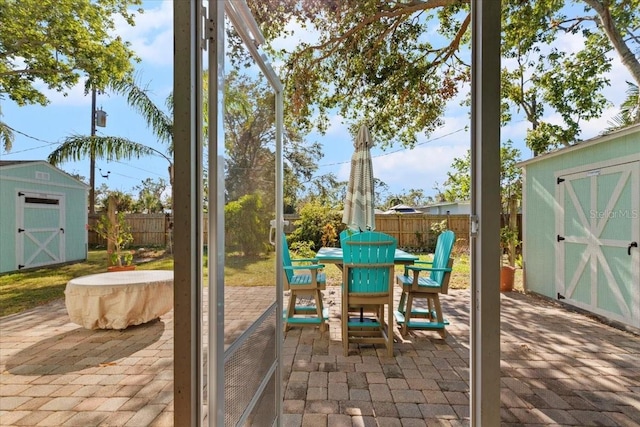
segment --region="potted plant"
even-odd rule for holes
[[[110,220],[109,215],[102,215],[93,229],[99,236],[107,241],[109,266],[108,271],[129,270],[135,269],[135,265],[132,265],[134,251],[126,249],[129,244],[133,242],[133,236],[130,231],[130,227],[125,220],[125,214],[122,212],[117,212]]]
[[[514,279],[515,275],[515,264],[516,248],[519,243],[517,228],[513,228],[509,226],[501,227],[500,234],[501,258],[500,287],[501,292],[508,292],[513,290]],[[507,263],[504,265],[504,253],[507,252]]]

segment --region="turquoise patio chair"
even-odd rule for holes
[[[412,265],[405,266],[404,275],[396,275],[396,283],[402,287],[402,292],[398,308],[394,313],[397,322],[401,327],[401,332],[404,336],[410,329],[437,330],[443,339],[447,336],[445,328],[449,323],[443,317],[439,294],[447,294],[449,281],[453,263],[451,254],[455,240],[454,231],[448,230],[438,236],[433,261],[419,261]],[[413,302],[417,299],[426,300],[426,308],[415,307]],[[430,273],[422,275],[420,273]]]
[[[349,228],[345,228],[347,229],[342,230],[339,236],[340,238],[340,242],[346,238],[354,234],[360,233],[360,231],[358,230],[354,230]]]
[[[319,264],[316,258],[302,258],[292,259],[290,254],[287,240],[284,232],[282,236],[284,281],[284,290],[290,292],[288,307],[285,313],[285,332],[293,325],[304,326],[314,326],[318,325],[321,332],[325,331],[328,317],[328,311],[323,305],[321,290],[326,289],[326,276],[321,271],[325,265]]]
[[[348,357],[349,343],[382,344],[386,346],[388,357],[393,357],[393,286],[394,260],[397,243],[396,239],[384,233],[369,231],[352,234],[344,238],[341,243],[343,251],[342,326],[342,338],[344,355]],[[387,309],[385,320],[385,305]],[[367,317],[363,316],[366,311]]]

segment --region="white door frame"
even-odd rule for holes
[[[66,261],[65,250],[65,240],[64,236],[65,224],[65,195],[62,193],[38,192],[26,190],[16,190],[16,264],[18,269],[28,268],[59,263]],[[59,217],[57,226],[38,228],[26,228],[30,225],[25,223],[25,211],[28,209],[57,209]],[[40,199],[53,200],[59,201],[56,205],[48,204],[26,203],[28,197]],[[25,238],[34,243],[38,248],[33,254],[25,254]],[[34,263],[34,261],[41,252],[45,252],[51,259],[51,262],[41,263]],[[59,235],[58,250],[58,254],[53,253],[48,247],[49,243]],[[45,240],[40,240],[34,233],[49,233]]]
[[[566,298],[569,304],[635,327],[640,327],[640,285],[637,292],[631,292],[631,301],[626,301],[621,291],[602,248],[607,247],[627,248],[630,242],[640,240],[640,182],[640,154],[625,157],[556,172],[555,177],[557,181],[556,192],[557,209],[555,220],[557,239],[567,243],[576,243],[586,245],[577,269],[573,273],[570,281],[566,284],[566,248],[564,244],[556,244],[556,288],[559,298]],[[601,239],[600,237],[608,221],[617,215],[628,217],[631,222],[631,236],[627,239]],[[612,313],[598,307],[598,275],[600,271],[606,276],[608,286],[623,315]],[[598,177],[612,173],[621,173],[620,177],[604,208],[599,210],[597,204],[598,188],[597,183]],[[571,203],[576,210],[579,222],[586,231],[585,236],[576,236],[566,235],[565,224],[565,203]],[[590,199],[589,212],[584,211],[571,184],[572,180],[590,177]],[[591,285],[591,303],[587,304],[571,298],[582,275],[586,269]],[[631,189],[631,212],[614,212],[622,191],[630,179]],[[632,283],[640,284],[640,250],[629,248]],[[602,209],[602,215],[595,214]]]

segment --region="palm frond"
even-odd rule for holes
[[[5,151],[9,152],[12,148],[15,136],[13,132],[9,126],[4,123],[5,122],[0,121],[0,141],[2,141],[2,145]]]
[[[117,93],[126,96],[128,104],[141,114],[156,136],[163,142],[170,144],[172,143],[173,127],[173,123],[172,118],[159,108],[151,99],[148,94],[148,89],[140,87],[133,80],[123,80],[111,84],[111,88]]]
[[[2,121],[0,121],[0,141],[2,141],[3,148],[8,153],[12,148],[15,136],[13,130],[6,124]],[[0,117],[2,117],[2,110],[0,105]]]
[[[640,91],[638,85],[631,82],[627,82],[628,87],[626,93],[626,99],[621,105],[620,112],[609,120],[607,122],[609,126],[603,133],[607,134],[619,129],[629,126],[633,124],[640,123]]]
[[[67,161],[78,161],[93,155],[95,159],[101,159],[109,161],[135,158],[155,154],[163,154],[152,148],[132,141],[125,138],[105,136],[94,136],[74,135],[66,138],[62,144],[48,156],[47,161],[53,165],[57,165]]]

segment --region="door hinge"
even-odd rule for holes
[[[565,237],[558,235],[557,236],[557,240],[558,242],[566,240],[565,239]]]
[[[202,6],[201,11],[201,17],[204,23],[203,29],[203,33],[201,41],[201,50],[207,50],[209,42],[215,40],[216,31],[216,27],[215,23],[213,19],[209,19],[208,14],[208,10],[206,6]]]
[[[60,230],[64,235],[65,229],[64,228],[60,228]]]
[[[18,196],[24,196],[25,194],[26,193],[20,192],[18,192]]]
[[[479,233],[479,216],[477,215],[470,215],[469,219],[470,223],[470,237],[477,237]]]
[[[25,231],[26,230],[22,228],[18,228],[18,232],[20,233]]]
[[[557,180],[557,184],[559,184],[565,181],[565,179],[563,178],[558,177]]]
[[[25,267],[25,265],[18,265],[18,269],[21,269]]]
[[[557,298],[558,300],[565,299],[565,296],[564,296],[558,292],[557,294]]]

